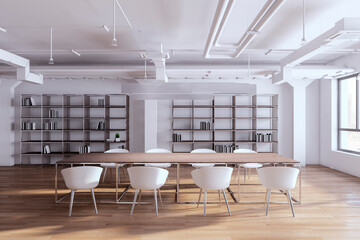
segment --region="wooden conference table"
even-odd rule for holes
[[[294,160],[274,153],[215,153],[217,154],[209,153],[131,153],[90,153],[88,154],[84,154],[74,155],[68,158],[58,161],[55,166],[56,170],[55,177],[55,202],[57,203],[64,199],[66,195],[59,199],[57,195],[58,181],[58,165],[69,164],[89,164],[112,163],[116,163],[116,203],[121,203],[120,201],[130,187],[130,185],[128,185],[119,197],[118,168],[120,164],[149,163],[169,163],[176,164],[177,168],[176,185],[176,203],[182,203],[179,201],[180,189],[180,165],[191,163],[208,163],[231,164],[258,163],[267,164],[290,164],[296,166],[300,169],[299,180],[299,199],[293,199],[300,204],[301,200],[301,175],[300,162]],[[235,202],[239,202],[230,188],[227,188]]]

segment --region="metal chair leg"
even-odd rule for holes
[[[266,189],[265,199],[264,202],[264,206],[266,206],[267,202],[268,189]]]
[[[155,202],[156,216],[158,216],[158,212],[157,197],[157,191],[158,190],[154,189],[154,198]]]
[[[161,195],[160,189],[158,189],[159,196],[160,204],[161,202],[161,207],[165,207],[163,205],[163,203]]]
[[[237,172],[238,176],[238,201],[240,201],[240,165],[238,165],[238,174]]]
[[[200,191],[198,201],[197,207],[199,207],[200,201],[201,200],[202,188],[200,188]]]
[[[207,192],[205,189],[204,194],[204,216],[206,216],[206,208],[207,196]]]
[[[139,195],[138,200],[139,198],[138,202],[138,206],[142,205],[141,204],[141,195],[142,197],[141,193],[142,195],[142,190],[139,190],[139,192],[138,197]]]
[[[74,199],[75,190],[71,190],[71,194],[70,203],[68,216],[71,216],[72,212],[72,208]]]
[[[267,194],[267,202],[266,213],[266,217],[268,215],[269,203],[270,201],[271,189],[268,189]]]
[[[107,171],[107,167],[106,166],[104,172],[103,176],[102,183],[104,182]]]
[[[131,217],[133,214],[134,209],[136,202],[136,201],[138,194],[138,190],[137,188],[135,193],[133,202],[130,214]]]
[[[95,190],[91,189],[91,192],[94,205],[95,209],[96,216],[97,214],[98,216],[98,212],[96,202],[94,191]]]
[[[226,195],[224,188],[223,191],[222,189],[223,195],[225,200],[229,215],[231,216],[231,212],[229,207]]]
[[[293,206],[292,200],[291,197],[290,190],[288,190],[287,193],[288,198],[291,208],[293,216],[294,218],[295,216]]]

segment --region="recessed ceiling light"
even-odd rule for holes
[[[5,32],[6,34],[7,30],[1,27],[0,26],[0,31]]]

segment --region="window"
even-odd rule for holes
[[[338,102],[338,149],[342,151],[350,152],[360,154],[360,121],[359,117],[360,107],[360,100],[359,93],[360,83],[358,79],[358,74],[353,75],[338,79],[338,97],[339,95]]]

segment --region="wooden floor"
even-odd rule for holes
[[[142,200],[152,202],[136,207],[133,217],[129,217],[130,205],[119,205],[102,203],[98,204],[99,216],[94,215],[93,204],[75,203],[72,217],[67,217],[68,203],[54,204],[54,167],[0,167],[0,239],[143,239],[219,239],[223,240],[230,239],[360,239],[360,179],[355,177],[320,166],[309,166],[303,169],[303,193],[301,205],[295,205],[296,218],[292,217],[290,207],[286,204],[271,204],[269,216],[265,216],[265,209],[264,204],[230,204],[232,216],[228,216],[225,204],[209,204],[206,218],[202,216],[203,210],[202,205],[198,208],[192,204],[174,204],[174,191],[166,187],[163,192],[164,207],[159,209],[159,217],[155,217],[152,193],[143,194]],[[263,201],[265,197],[264,189],[258,186],[242,187],[241,192],[258,192],[256,193],[241,193],[241,201],[253,200]],[[107,184],[100,185],[96,192],[97,201],[107,201],[115,200],[111,182],[110,174],[107,179]],[[196,201],[198,195],[194,193],[181,195],[181,201]],[[75,196],[75,201],[90,201],[90,193],[80,193]],[[190,182],[190,168],[186,168],[181,171],[184,182]],[[285,195],[275,193],[271,201],[286,201]],[[215,202],[219,200],[216,193],[209,196],[209,200]],[[170,174],[170,183],[174,182],[175,175],[173,168]],[[257,181],[256,175],[253,174],[248,182],[253,183]],[[132,200],[133,194],[131,190],[124,200]],[[185,189],[184,191],[193,192],[198,189]],[[238,189],[233,185],[234,190]]]

